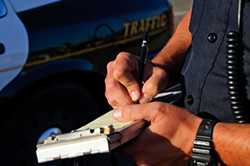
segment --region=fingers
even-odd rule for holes
[[[140,87],[135,76],[137,71],[137,67],[138,67],[136,59],[128,53],[123,52],[119,54],[114,62],[113,69],[113,78],[124,86],[127,90],[129,95],[134,102],[138,101],[140,97]]]
[[[162,90],[167,86],[168,82],[168,76],[166,71],[160,68],[156,67],[151,67],[151,69],[152,71],[150,76],[144,84],[142,89],[142,93],[143,95],[141,99],[140,98],[140,103],[145,103],[150,102],[153,98],[155,96]]]
[[[110,62],[107,66],[107,74],[105,80],[105,95],[107,99],[109,104],[114,108],[119,107],[117,106],[122,106],[130,104],[134,103],[133,102],[130,97],[127,90],[117,81],[114,79],[112,74],[113,72],[113,62]]]
[[[126,122],[129,121],[134,121],[141,120],[152,121],[160,114],[162,110],[167,109],[167,105],[162,104],[159,102],[154,102],[152,103],[142,104],[132,105],[121,107],[115,110],[114,111],[113,115],[115,119]]]
[[[119,107],[117,106],[122,106],[132,104],[133,102],[129,96],[129,95],[125,88],[120,85],[120,84],[115,81],[112,81],[111,79],[107,85],[105,94],[109,104],[114,108]]]
[[[146,103],[152,100],[155,95],[166,87],[168,81],[167,72],[161,68],[156,67],[149,63],[146,67],[145,71],[144,80],[148,80],[144,84],[142,89],[140,89],[140,85],[137,80],[138,70],[138,66],[136,58],[130,54],[125,52],[120,52],[117,56],[115,60],[107,65],[107,75],[105,81],[106,90],[105,94],[107,98],[110,105],[114,108],[125,105],[134,103],[140,100],[140,103]]]

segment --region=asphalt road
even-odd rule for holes
[[[178,24],[178,23],[182,17],[186,12],[192,5],[192,0],[170,0],[171,4],[172,2],[175,18],[175,25]]]

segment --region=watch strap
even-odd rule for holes
[[[213,130],[214,127],[217,122],[217,121],[209,119],[203,119],[200,125],[196,134],[196,137],[193,143],[193,147],[192,152],[190,163],[189,165],[196,166],[212,166],[216,165],[216,157],[214,151],[212,138]]]

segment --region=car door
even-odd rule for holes
[[[4,88],[7,84],[19,74],[28,57],[28,38],[27,33],[24,26],[17,16],[9,0],[0,0],[0,55],[0,90]]]

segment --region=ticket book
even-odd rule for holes
[[[121,123],[112,118],[112,112],[114,111],[110,111],[84,126],[76,130],[67,133],[56,135],[52,135],[42,142],[37,144],[36,154],[38,163],[42,163],[62,159],[79,157],[81,156],[100,153],[107,153],[137,136],[142,130],[145,126],[146,123],[144,121],[132,122]]]

